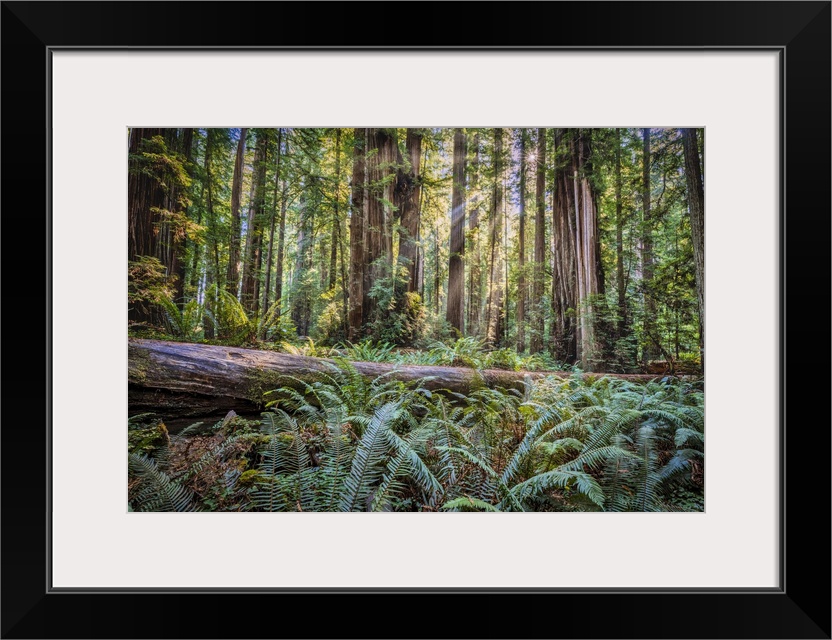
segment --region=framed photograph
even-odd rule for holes
[[[3,2],[5,337],[26,336],[22,356],[7,348],[3,442],[3,637],[222,637],[351,635],[359,608],[373,605],[373,627],[355,626],[359,636],[437,635],[439,604],[472,612],[440,635],[578,637],[830,637],[828,422],[807,381],[826,374],[830,193],[830,6],[829,2],[461,4],[463,34],[416,2],[394,6],[426,16],[415,28],[370,4]],[[291,630],[256,609],[323,604],[330,612]],[[174,625],[153,613],[174,606]],[[380,26],[367,31],[368,11]]]

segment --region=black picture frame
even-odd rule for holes
[[[389,637],[830,638],[830,433],[829,424],[830,75],[830,2],[625,2],[461,3],[450,12],[450,3],[100,2],[2,2],[2,250],[4,319],[2,466],[2,593],[0,634],[5,638],[195,637],[264,637],[301,634],[306,637]],[[50,292],[49,107],[50,52],[58,48],[351,47],[386,49],[392,46],[407,48],[607,48],[660,50],[670,48],[779,50],[784,83],[781,98],[781,352],[781,572],[780,588],[772,590],[574,591],[552,593],[529,591],[455,592],[424,590],[293,593],[245,592],[58,592],[49,588],[48,555],[50,457],[46,456],[51,414],[49,369]],[[466,14],[465,29],[451,31],[436,15]],[[738,473],[753,473],[754,462],[738,454]],[[281,17],[292,21],[292,28],[274,29]],[[822,388],[820,400],[807,401],[814,387]]]

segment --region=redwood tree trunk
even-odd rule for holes
[[[704,291],[704,188],[703,175],[697,139],[697,129],[685,128],[683,133],[685,164],[685,169],[693,248],[696,285],[699,311],[700,343],[700,349],[704,352],[704,320],[705,314]]]
[[[232,181],[231,204],[231,219],[232,225],[229,246],[229,259],[226,276],[226,290],[236,297],[239,281],[239,273],[241,230],[241,223],[240,212],[242,196],[242,184],[244,157],[245,153],[247,129],[241,128],[235,159]]]
[[[460,336],[464,333],[464,266],[463,259],[465,246],[464,241],[465,209],[465,133],[460,127],[454,130],[452,201],[450,243],[448,292],[446,318],[450,325],[458,331]]]
[[[643,215],[642,244],[642,282],[644,290],[644,303],[645,309],[643,326],[646,339],[642,356],[644,364],[657,357],[658,353],[658,347],[656,343],[658,339],[655,328],[656,304],[652,294],[652,284],[654,268],[652,230],[653,224],[651,210],[651,140],[649,128],[643,128],[643,160],[642,193]]]
[[[595,337],[593,299],[600,291],[601,276],[599,270],[596,196],[589,178],[590,139],[588,130],[575,129],[568,131],[566,145],[567,161],[557,167],[554,204],[554,218],[556,297],[556,338],[558,342],[556,357],[570,363],[579,362],[584,370],[594,370],[598,365],[598,350]]]
[[[525,329],[525,315],[527,299],[527,291],[525,273],[525,223],[526,213],[525,209],[526,197],[526,129],[519,129],[519,196],[518,237],[518,261],[517,310],[516,314],[517,330],[517,352],[524,352],[526,348]],[[534,337],[531,342],[534,343]]]
[[[544,280],[545,242],[545,205],[546,133],[545,128],[539,128],[538,133],[536,160],[536,171],[535,200],[536,206],[534,248],[533,303],[533,329],[530,348],[531,353],[538,353],[542,350],[544,329],[544,311],[543,302]]]
[[[478,191],[479,171],[479,130],[475,130],[473,141],[474,153],[471,165],[469,218],[468,225],[468,238],[469,271],[467,317],[468,335],[478,335],[480,330],[481,278],[480,262],[479,227],[480,196]]]
[[[499,263],[499,250],[501,242],[502,230],[503,167],[502,160],[502,152],[503,132],[501,128],[494,129],[493,186],[491,207],[489,223],[490,238],[489,277],[489,289],[486,307],[487,340],[495,344],[500,336],[503,289],[502,272]]]
[[[366,213],[364,196],[365,186],[365,152],[366,130],[362,128],[355,128],[354,133],[354,143],[351,204],[350,235],[350,281],[348,322],[349,326],[349,340],[354,341],[361,337],[363,320],[363,304],[365,224]]]
[[[338,245],[340,241],[340,226],[339,209],[340,187],[340,161],[341,129],[336,127],[335,154],[336,152],[335,167],[335,189],[333,207],[332,230],[330,252],[330,264],[328,288],[330,290],[334,289],[336,285],[337,275],[337,257]]]
[[[370,295],[371,289],[381,270],[379,261],[383,254],[384,210],[381,200],[383,196],[383,189],[381,183],[382,176],[380,166],[379,130],[375,128],[369,128],[367,134],[367,157],[366,164],[368,188],[367,201],[367,224],[364,257],[363,302],[362,318],[365,324],[372,320],[374,313],[375,301]]]
[[[618,319],[617,334],[619,339],[625,339],[629,334],[629,315],[626,300],[626,291],[623,248],[623,232],[624,222],[622,198],[621,153],[621,130],[616,127],[615,178],[616,222],[616,278],[618,309]]]
[[[279,197],[280,168],[282,151],[282,129],[278,129],[276,145],[275,174],[274,182],[273,199],[271,210],[270,221],[269,241],[266,265],[262,307],[264,314],[269,311],[270,305],[271,283],[275,243],[274,242],[277,208]]]
[[[421,174],[420,176],[422,134],[422,130],[418,129],[408,128],[406,134],[406,151],[409,170],[403,174],[404,190],[402,202],[400,239],[398,260],[408,271],[408,278],[407,291],[412,292],[418,291],[417,263],[418,259],[418,243],[420,220]]]
[[[144,141],[163,135],[164,129],[134,128],[130,131],[129,150],[128,197],[128,261],[135,261],[142,257],[153,257],[156,252],[156,241],[155,226],[159,221],[158,211],[165,207],[165,193],[160,183],[153,177],[142,171],[142,161],[140,157]],[[151,306],[140,303],[133,303],[129,310],[129,320],[136,322],[154,322],[156,314]]]
[[[246,310],[252,313],[257,313],[259,306],[259,270],[261,258],[262,237],[266,186],[265,182],[267,146],[267,139],[265,130],[255,130],[256,141],[252,181],[252,199],[249,210],[246,234],[246,247],[243,268],[241,300]]]

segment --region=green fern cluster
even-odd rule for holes
[[[269,407],[258,427],[232,428],[234,421],[208,428],[195,426],[174,439],[173,451],[193,437],[213,438],[204,455],[164,481],[161,470],[148,459],[131,462],[131,468],[148,492],[160,491],[165,500],[135,499],[135,510],[185,505],[184,494],[202,508],[267,511],[674,511],[703,509],[704,395],[690,384],[668,380],[639,384],[616,379],[579,376],[528,381],[524,390],[480,388],[465,395],[448,392],[432,393],[422,383],[405,384],[390,374],[371,379],[360,374],[346,358],[338,358],[314,382],[297,380],[266,395]]]

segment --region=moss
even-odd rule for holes
[[[276,371],[257,368],[248,373],[244,385],[244,396],[250,401],[261,406],[265,404],[268,399],[263,396],[268,392],[277,389],[283,386],[285,381],[284,376]]]
[[[265,483],[269,479],[261,472],[254,469],[250,469],[241,474],[237,481],[238,485],[246,487],[252,486],[259,483]]]
[[[139,347],[132,345],[128,345],[128,382],[132,383],[141,384],[145,383],[147,379],[147,372],[152,364],[150,356],[148,351]]]
[[[139,425],[128,430],[128,449],[129,453],[143,453],[151,456],[154,451],[170,444],[170,439],[168,431],[165,424],[161,421],[157,421],[152,423]]]

